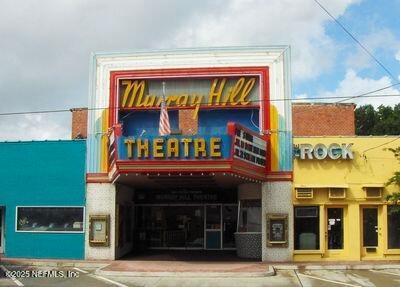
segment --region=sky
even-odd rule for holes
[[[176,0],[115,0],[111,1],[95,0],[38,0],[34,1],[10,0],[0,0],[0,113],[61,109],[87,106],[88,98],[89,61],[91,52],[104,52],[205,47],[272,45],[291,45],[291,59],[292,98],[310,100],[316,98],[354,96],[392,85],[400,81],[400,0],[337,0],[333,1],[319,0],[330,13],[344,26],[380,61],[390,74],[379,65],[353,40],[312,0],[206,0],[198,1]],[[30,114],[14,116],[0,116],[0,140],[70,139],[71,112],[50,114]],[[355,104],[394,105],[400,102],[400,97],[370,98],[351,99]],[[379,93],[385,94],[400,94],[400,84]]]

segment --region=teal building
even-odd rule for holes
[[[85,140],[61,140],[54,141],[4,142],[0,143],[0,172],[2,179],[0,190],[0,212],[1,218],[0,251],[4,257],[15,258],[80,259],[84,259],[84,246],[85,228],[84,224],[85,208]]]

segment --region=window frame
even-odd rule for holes
[[[321,250],[321,235],[322,237],[321,228],[321,206],[317,204],[310,204],[306,205],[293,205],[293,250],[295,253],[300,252],[298,253],[311,252],[320,252]],[[318,248],[314,249],[296,249],[296,229],[295,227],[296,223],[296,218],[317,218],[317,223],[318,233],[316,237],[316,243]],[[296,214],[296,208],[315,208],[317,212],[317,216],[303,216],[297,217]]]
[[[28,233],[67,233],[72,234],[70,233],[76,234],[80,234],[85,233],[86,227],[86,211],[85,206],[55,206],[53,205],[49,206],[35,205],[33,206],[16,206],[15,209],[15,226],[14,230],[15,232]],[[60,231],[62,230],[56,231],[36,230],[18,230],[18,212],[19,208],[82,208],[83,214],[83,222],[82,231]]]

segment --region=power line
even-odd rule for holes
[[[357,98],[365,96],[371,94],[375,92],[378,92],[395,86],[400,85],[400,82],[396,82],[398,83],[392,84],[391,85],[378,89],[377,89],[373,91],[367,92],[356,96],[350,97],[349,97],[346,99],[341,100],[334,103],[340,103],[348,100]]]
[[[388,144],[398,140],[399,138],[400,140],[400,136],[399,136],[394,139],[379,145],[378,145],[374,147],[369,148],[365,150],[360,154],[365,155],[366,152],[380,147]]]
[[[287,98],[279,99],[269,99],[268,102],[277,102],[288,101],[286,102],[293,101],[310,101],[314,100],[337,99],[348,99],[348,96],[334,96],[330,97],[324,97],[302,98],[295,98],[291,99]],[[55,110],[32,111],[11,112],[7,113],[0,113],[0,116],[18,115],[29,114],[40,114],[53,113],[70,112],[72,109],[53,109]],[[400,94],[387,94],[371,95],[367,95],[370,93],[365,93],[367,94],[351,97],[354,98],[365,98],[396,97],[400,97]],[[84,108],[87,110],[101,110],[110,109],[108,110],[115,109],[124,109],[120,107],[98,107],[96,108]],[[251,100],[253,101],[248,101],[248,103],[261,103],[266,100]],[[208,103],[201,103],[200,106],[208,106]],[[180,107],[178,106],[169,106],[172,107]],[[130,108],[125,109],[127,112]],[[196,105],[190,106],[194,108]],[[221,107],[225,107],[222,104]],[[334,104],[336,103],[331,103]]]
[[[348,99],[350,96],[334,96],[330,97],[325,97],[303,98],[297,98],[269,99],[268,102],[280,102],[285,101],[290,102],[299,101],[299,102],[303,101],[307,101],[307,102],[315,100],[344,99]],[[37,114],[44,114],[55,113],[70,112],[72,109],[67,109],[62,109],[45,110],[39,111],[28,111],[12,112],[0,113],[0,116],[12,116],[16,115]],[[390,94],[368,95],[376,91],[371,91],[373,92],[363,94],[361,95],[351,97],[354,98],[375,98],[396,97],[400,97],[400,94]],[[122,109],[119,107],[99,107],[95,108],[84,108],[87,110],[101,110]],[[260,103],[266,100],[253,100],[247,102],[251,103]],[[202,103],[198,106],[208,106],[208,103]],[[190,106],[194,108],[196,105]],[[377,90],[378,91],[384,89],[384,88]],[[125,109],[128,111],[130,109]],[[174,107],[176,106],[171,106]]]
[[[324,10],[335,22],[338,25],[358,44],[380,67],[396,82],[398,82],[398,80],[394,76],[383,64],[383,63],[378,60],[358,39],[357,41],[356,37],[347,29],[330,13],[318,0],[314,0],[314,2],[318,4],[320,8]]]

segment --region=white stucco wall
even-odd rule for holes
[[[293,249],[293,218],[292,195],[292,182],[288,181],[280,182],[265,182],[262,186],[262,261],[292,261]],[[288,214],[288,239],[289,243],[287,248],[267,247],[266,228],[266,217],[267,213],[271,213]]]
[[[107,247],[97,247],[89,246],[89,228],[86,228],[85,237],[85,259],[93,259],[100,260],[98,259],[115,260],[115,217],[116,195],[116,190],[115,185],[108,183],[88,183],[86,191],[86,226],[89,226],[89,215],[110,215],[110,245]]]

